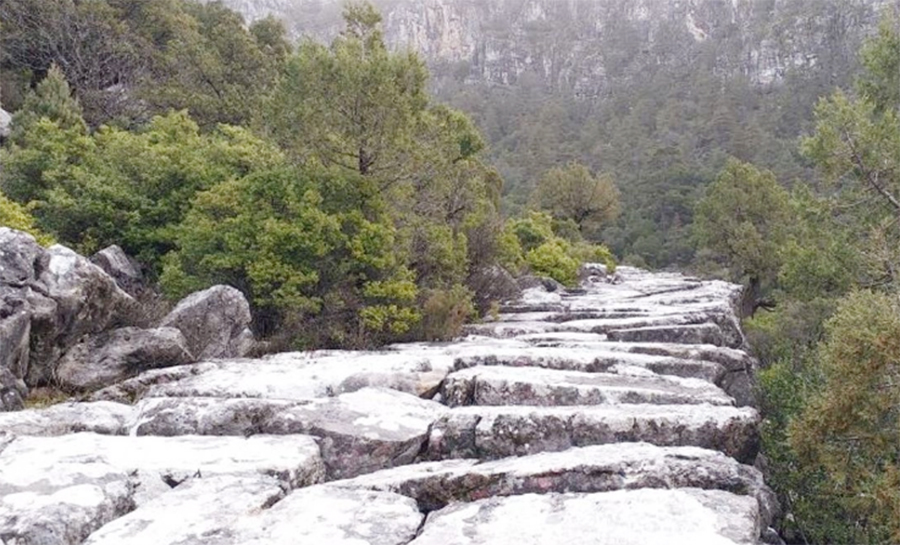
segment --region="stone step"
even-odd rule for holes
[[[302,436],[290,437],[255,436],[250,438],[222,437],[144,437],[106,436],[88,433],[51,437],[12,437],[0,454],[0,536],[11,543],[79,544],[93,531],[140,506],[168,493],[172,487],[191,478],[225,476],[231,480],[240,477],[255,482],[266,480],[266,490],[283,495],[284,491],[321,482],[324,478],[324,467],[315,439]],[[235,497],[219,497],[221,508],[227,513]]]
[[[715,384],[721,381],[726,372],[725,366],[717,362],[646,354],[640,354],[612,349],[613,342],[587,348],[545,347],[505,347],[477,346],[470,350],[460,351],[454,360],[453,369],[458,370],[482,366],[532,367],[550,369],[594,373],[617,373],[622,370],[637,368],[649,370],[656,374],[699,379]]]
[[[431,424],[449,410],[444,405],[393,390],[366,388],[353,393],[303,402],[260,399],[184,398],[148,398],[139,403],[137,421],[131,432],[138,435],[245,435],[262,434],[285,435],[310,435],[318,438],[328,479],[346,478],[380,469],[414,462],[427,438]]]
[[[720,452],[694,447],[659,447],[645,443],[622,443],[618,444],[573,448],[560,452],[548,452],[487,462],[469,459],[428,462],[385,470],[346,480],[332,482],[328,485],[343,488],[359,488],[398,493],[415,499],[423,512],[431,512],[457,502],[468,502],[489,497],[570,492],[593,493],[627,489],[654,488],[698,488],[724,491],[756,498],[760,507],[761,524],[767,528],[779,514],[780,508],[776,496],[764,483],[762,474],[753,467],[741,464]]]
[[[469,405],[512,405],[545,406],[621,404],[691,404],[734,405],[734,400],[713,384],[704,380],[662,376],[646,371],[638,376],[621,374],[564,371],[534,367],[479,366],[454,372],[445,379],[441,392],[441,401],[451,407]]]
[[[101,390],[93,394],[90,399],[94,401],[103,400],[131,403],[144,397],[245,397],[293,400],[305,400],[353,392],[365,387],[388,388],[425,397],[432,395],[452,366],[453,356],[432,350],[426,352],[407,350],[378,352],[331,351],[279,354],[260,359],[222,360],[150,371]]]
[[[726,338],[722,330],[716,323],[703,323],[701,324],[669,325],[641,326],[632,328],[612,329],[606,331],[607,338],[612,341],[633,342],[652,342],[682,344],[710,344],[716,346],[729,346],[729,342]]]
[[[85,545],[314,545],[407,545],[414,537],[424,518],[413,500],[396,494],[361,490],[344,490],[315,486],[294,491],[287,495],[270,481],[231,477],[195,478],[96,531],[85,541]]]
[[[758,451],[759,443],[758,435],[759,415],[755,409],[708,405],[604,405],[596,406],[545,407],[504,406],[500,407],[461,407],[453,409],[435,422],[431,429],[426,455],[430,461],[452,458],[474,458],[486,460],[546,452],[555,452],[574,447],[629,442],[646,442],[659,446],[696,446],[720,451],[744,463],[752,463]]]
[[[469,503],[453,504],[441,510],[429,514],[419,535],[410,545],[644,545],[648,544],[693,545],[701,543],[755,545],[759,542],[760,531],[757,503],[755,499],[726,492],[694,489],[661,490],[645,489],[589,494],[550,494],[491,498]]]

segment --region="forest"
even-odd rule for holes
[[[699,65],[636,77],[627,91],[600,106],[522,86],[496,90],[431,78],[420,55],[386,46],[379,12],[367,3],[347,4],[342,32],[329,44],[289,40],[282,23],[269,17],[250,24],[221,4],[181,0],[8,0],[0,4],[0,102],[14,117],[0,153],[0,224],[33,233],[43,245],[60,242],[88,254],[115,243],[137,258],[169,299],[215,284],[230,284],[248,295],[256,329],[273,350],[329,347],[366,348],[403,340],[445,340],[459,333],[462,324],[495,311],[510,276],[534,273],[573,287],[584,262],[679,268],[744,284],[743,323],[762,369],[759,378],[767,477],[790,514],[780,531],[790,543],[900,543],[900,95],[900,10],[887,8],[880,24],[855,55],[833,60],[838,78],[789,78],[766,94],[740,78],[723,78]]]

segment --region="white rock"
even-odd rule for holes
[[[173,490],[146,503],[136,510],[104,526],[94,533],[85,541],[83,545],[178,545],[220,543],[220,538],[228,535],[228,528],[241,518],[252,516],[283,498],[285,493],[276,479],[261,475],[251,476],[220,476],[192,479],[178,486]]]
[[[724,492],[692,489],[664,490],[645,489],[594,494],[569,494],[529,495],[489,499],[463,504],[454,504],[429,515],[421,533],[410,545],[644,545],[650,544],[681,545],[754,545],[758,543],[759,529],[756,499]]]

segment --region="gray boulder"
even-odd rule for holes
[[[512,274],[504,268],[498,265],[477,268],[470,276],[467,283],[475,291],[475,301],[479,310],[483,312],[489,309],[491,302],[503,302],[517,299],[521,294],[521,290]]]
[[[10,136],[10,127],[12,119],[11,114],[4,109],[0,108],[0,141],[4,140]]]
[[[144,288],[143,278],[139,265],[126,255],[122,248],[117,245],[112,245],[98,252],[91,257],[90,261],[102,269],[116,281],[117,285],[132,296],[137,296]]]
[[[241,292],[232,287],[219,285],[190,295],[181,301],[161,322],[161,327],[172,327],[181,331],[184,335],[191,353],[201,360],[217,358],[243,357],[253,348],[253,337],[249,328],[251,317],[249,304]]]
[[[193,362],[193,357],[187,347],[187,341],[179,330],[171,328],[141,329],[133,327],[117,329],[84,339],[65,353],[56,368],[56,380],[63,389],[73,391],[94,390],[133,377],[146,370],[186,364]]]
[[[38,278],[37,288],[44,291],[29,298],[31,314],[31,353],[26,383],[34,385],[50,381],[61,356],[85,336],[96,334],[117,326],[126,325],[136,317],[137,302],[117,286],[114,280],[101,269],[70,249],[60,245],[54,245],[46,251],[47,259],[46,267],[35,267]]]
[[[23,381],[17,377],[7,368],[0,367],[0,412],[17,411],[24,408],[24,399],[27,394],[27,389]]]

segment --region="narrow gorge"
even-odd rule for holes
[[[741,293],[738,285],[623,267],[610,274],[603,266],[587,265],[578,290],[535,279],[518,299],[506,302],[494,317],[468,327],[465,336],[452,342],[395,345],[380,351],[325,351],[275,354],[258,359],[222,358],[146,371],[79,398],[46,407],[0,413],[0,543],[7,545],[371,544],[376,545],[551,544],[729,544],[781,543],[773,528],[780,515],[778,502],[754,464],[758,455],[760,417],[754,406],[754,366],[734,310]]]

